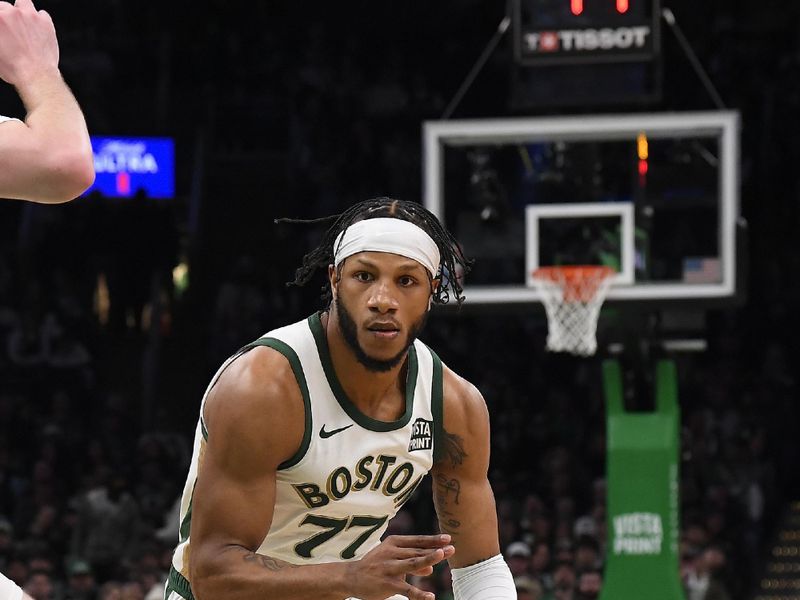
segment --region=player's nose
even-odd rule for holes
[[[398,307],[398,301],[392,290],[392,288],[389,283],[383,280],[379,280],[372,288],[368,301],[368,307],[373,311],[384,313],[396,310]]]

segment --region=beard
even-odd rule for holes
[[[397,366],[405,357],[408,350],[425,326],[428,314],[427,310],[410,328],[407,339],[402,349],[394,356],[388,359],[377,359],[368,355],[361,346],[357,337],[357,326],[351,314],[341,300],[337,297],[334,301],[339,319],[340,327],[344,340],[355,356],[358,362],[370,372],[386,372]]]

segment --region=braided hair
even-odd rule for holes
[[[463,288],[460,280],[459,268],[466,275],[474,261],[466,259],[456,239],[448,232],[435,215],[418,203],[384,197],[379,197],[358,203],[339,214],[311,220],[293,219],[277,219],[275,223],[298,223],[309,224],[332,223],[325,232],[319,245],[304,256],[300,267],[296,270],[294,280],[287,283],[288,286],[301,286],[307,283],[318,269],[325,269],[334,262],[334,242],[339,234],[358,221],[374,218],[398,218],[411,222],[425,231],[435,241],[441,256],[440,271],[437,276],[441,279],[440,284],[433,293],[433,302],[437,304],[448,304],[452,294],[459,305],[464,301]],[[329,281],[325,283],[322,297],[327,306],[332,297]]]

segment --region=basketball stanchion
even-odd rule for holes
[[[589,356],[594,354],[597,348],[596,333],[599,312],[615,272],[612,268],[605,266],[584,266],[555,266],[541,267],[533,272],[534,285],[539,292],[546,311],[548,323],[547,349],[554,352],[566,352],[580,356]]]
[[[608,534],[604,582],[600,600],[685,600],[680,577],[680,488],[680,413],[676,369],[674,361],[664,360],[657,362],[655,383],[656,405],[653,412],[631,412],[625,409],[622,368],[617,360],[603,362],[603,384],[606,401],[607,454],[606,459],[607,487],[607,521]]]

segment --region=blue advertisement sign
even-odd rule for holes
[[[95,182],[84,194],[96,191],[107,197],[132,197],[142,190],[148,197],[162,199],[173,199],[175,194],[174,153],[174,141],[168,138],[153,138],[105,137],[91,136],[96,176]]]

